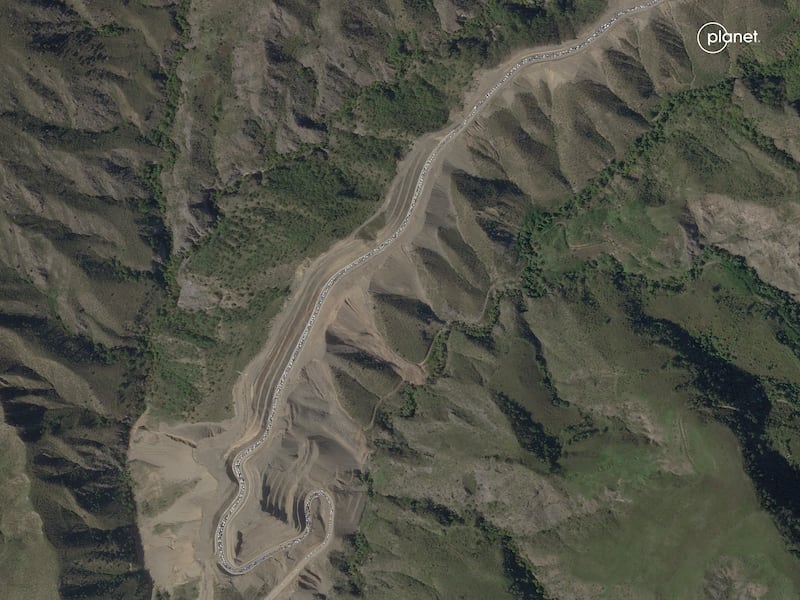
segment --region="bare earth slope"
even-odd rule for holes
[[[760,227],[797,194],[797,169],[768,124],[742,122],[734,100],[735,49],[710,60],[691,43],[698,24],[715,17],[775,34],[760,58],[772,57],[785,39],[770,25],[781,21],[782,9],[760,4],[733,9],[720,3],[668,2],[619,25],[590,50],[558,62],[525,69],[451,148],[435,171],[420,211],[399,244],[334,289],[309,340],[270,445],[250,464],[249,502],[236,521],[235,555],[243,560],[301,532],[304,495],[321,486],[331,492],[336,510],[336,536],[322,559],[303,560],[328,532],[328,515],[314,507],[315,530],[303,543],[239,578],[222,576],[213,556],[214,527],[232,486],[223,462],[259,433],[270,390],[327,275],[369,248],[399,217],[394,197],[407,194],[435,138],[422,138],[403,161],[383,217],[296,271],[291,296],[261,352],[241,373],[234,391],[236,418],[220,423],[168,424],[145,417],[133,435],[130,453],[148,565],[159,588],[207,596],[259,597],[274,589],[296,596],[361,594],[371,597],[527,597],[792,596],[798,589],[796,558],[786,549],[797,542],[798,503],[776,481],[795,481],[797,437],[792,395],[798,382],[797,327],[792,301],[760,281],[746,265],[714,246],[726,233],[718,220],[701,219],[697,208],[713,193],[756,204]],[[485,73],[470,94],[479,96],[497,73]],[[762,252],[782,261],[759,236],[749,235]]]
[[[599,488],[583,494],[537,476],[536,460],[549,461],[546,442],[526,441],[533,458],[500,470],[507,478],[499,484],[488,465],[477,465],[462,473],[445,460],[434,469],[421,465],[439,454],[443,431],[429,430],[412,444],[403,422],[378,408],[382,399],[406,398],[396,410],[413,417],[408,390],[397,396],[404,383],[421,384],[410,366],[423,361],[434,333],[442,323],[476,323],[493,304],[493,290],[504,289],[516,278],[511,245],[530,202],[550,207],[572,190],[579,189],[613,158],[623,156],[636,136],[649,129],[647,112],[661,96],[678,91],[693,79],[693,48],[683,47],[681,27],[690,29],[700,10],[692,5],[676,16],[669,5],[612,31],[608,39],[580,56],[525,72],[451,153],[431,193],[428,213],[410,229],[408,241],[352,277],[348,287],[372,290],[374,316],[353,320],[353,313],[364,314],[363,292],[335,291],[320,325],[330,322],[326,335],[314,333],[303,358],[308,366],[289,398],[288,413],[281,417],[276,442],[259,462],[263,467],[262,512],[254,502],[238,526],[245,534],[236,550],[244,557],[300,530],[299,500],[291,497],[322,483],[334,492],[339,532],[348,532],[362,505],[350,496],[359,488],[363,451],[344,441],[352,425],[334,399],[339,397],[350,417],[366,427],[377,426],[373,443],[391,456],[410,457],[408,478],[396,464],[381,493],[393,503],[433,502],[435,507],[453,502],[459,520],[477,509],[503,531],[517,531],[523,518],[529,536],[568,521],[573,515],[602,514],[614,503],[627,501],[621,490]],[[530,331],[531,323],[507,321],[511,347],[483,349],[451,332],[443,365],[435,342],[426,370],[451,369],[441,388],[423,392],[435,398],[483,399],[480,405],[496,408],[468,416],[463,404],[456,413],[469,424],[462,439],[475,439],[477,456],[513,456],[514,438],[503,432],[503,415],[522,400],[514,398],[546,375],[513,383],[541,359],[540,341]],[[667,445],[651,459],[667,473],[683,473],[692,459],[673,455],[685,451],[667,444],[670,434],[659,429],[647,408],[598,398],[595,419],[615,421],[614,437],[630,429]],[[148,446],[178,435],[191,435],[194,459],[212,466],[217,449],[231,442],[231,433],[210,429],[162,427],[159,439],[143,433],[134,439],[131,456],[136,462]],[[654,249],[655,257],[688,266],[692,250],[678,221]],[[635,258],[617,239],[575,243],[578,259],[608,253],[622,261]],[[286,317],[273,325],[273,342],[252,365],[282,356],[289,341],[280,332],[305,311],[294,304]],[[188,521],[170,526],[172,545],[191,539],[200,558],[208,551],[202,545],[209,527]],[[592,418],[581,403],[563,415],[552,415],[567,430],[594,429]],[[265,590],[282,578],[265,569],[234,581],[241,591]],[[174,506],[203,505],[202,524],[212,520],[205,514],[219,505],[187,492]],[[352,244],[339,246],[320,260],[343,265],[359,248]],[[330,583],[317,564],[311,566],[303,585],[326,590]],[[490,554],[514,553],[524,563],[533,559],[526,551],[496,539]],[[531,486],[541,490],[538,499],[520,514],[517,499]],[[274,565],[283,573],[313,545],[312,540],[288,555],[289,563]],[[236,390],[247,404],[254,375],[251,367]],[[494,381],[491,371],[513,359],[508,381]],[[200,589],[209,593],[213,567],[206,565]],[[496,432],[489,448],[481,445],[490,422]],[[376,344],[372,318],[381,333],[387,334],[386,344]],[[161,582],[177,581],[186,580],[184,574],[162,574]],[[591,380],[615,367],[608,365],[585,375]],[[440,407],[435,421],[449,422],[448,410]],[[462,443],[457,436],[445,444],[451,453]],[[744,508],[761,514],[751,494]],[[634,40],[647,37],[646,52],[637,50]],[[151,564],[168,565],[165,553]],[[503,585],[503,567],[497,580],[486,585]],[[741,471],[736,485],[749,485]],[[400,170],[413,165],[414,151]],[[441,484],[458,473],[450,488]],[[161,471],[145,467],[151,478]],[[570,382],[557,381],[567,391]],[[335,383],[340,394],[329,393]],[[247,412],[241,418],[253,423]]]
[[[3,425],[4,463],[2,487],[10,494],[0,508],[0,579],[5,597],[150,598],[152,584],[143,566],[126,463],[127,439],[132,417],[144,410],[143,327],[159,300],[161,261],[167,250],[155,195],[146,177],[147,164],[164,156],[148,136],[164,116],[164,73],[173,57],[176,37],[170,6],[112,3],[4,2],[2,6],[0,80],[0,180],[0,400],[7,426]],[[31,529],[22,540],[18,527]]]
[[[769,8],[725,14],[719,4],[669,3],[624,25],[582,57],[526,70],[448,155],[430,198],[424,227],[404,249],[403,269],[397,258],[372,277],[373,310],[390,346],[422,362],[430,376],[424,386],[406,384],[388,396],[376,383],[385,367],[329,344],[328,353],[347,412],[366,427],[373,451],[366,480],[368,497],[359,532],[331,562],[342,574],[336,592],[371,597],[552,597],[556,598],[781,597],[797,594],[798,505],[793,491],[800,480],[796,387],[800,381],[797,306],[791,298],[797,237],[791,227],[797,207],[798,163],[780,150],[787,144],[765,113],[747,124],[738,119],[742,80],[721,80],[733,55],[708,61],[690,42],[697,25],[717,15],[768,30]],[[675,99],[656,116],[650,113],[666,95]],[[774,111],[777,118],[796,109],[785,104]],[[746,264],[719,249],[745,256]]]

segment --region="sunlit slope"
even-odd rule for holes
[[[799,319],[792,254],[797,242],[789,231],[796,217],[800,164],[786,126],[798,117],[792,89],[798,59],[793,40],[785,36],[783,7],[753,3],[740,7],[687,3],[663,9],[630,26],[579,60],[522,75],[450,155],[433,194],[425,229],[414,241],[412,277],[404,267],[377,274],[372,281],[374,315],[390,346],[429,373],[425,386],[402,382],[393,366],[376,356],[329,347],[346,410],[369,428],[374,454],[363,483],[367,501],[359,532],[333,566],[339,569],[341,594],[442,596],[464,589],[529,598],[788,597],[798,592],[798,450],[797,392],[800,382]],[[692,44],[696,25],[716,15],[773,33],[754,54],[740,48],[708,61]],[[455,572],[446,566],[478,558],[486,568]]]
[[[353,233],[379,209],[402,157],[416,138],[445,126],[453,110],[458,110],[477,69],[498,64],[514,50],[570,38],[607,8],[602,1],[588,0],[532,6],[524,2],[453,1],[320,3],[314,0],[287,0],[263,4],[241,1],[228,5],[194,2],[186,13],[189,27],[184,56],[176,72],[176,120],[167,133],[174,146],[162,174],[170,231],[176,253],[174,264],[179,300],[158,324],[155,341],[159,358],[151,404],[161,418],[198,421],[230,418],[230,390],[239,372],[257,353],[303,262],[328,251],[334,242]]]
[[[10,449],[2,473],[2,487],[10,487],[1,520],[31,528],[25,540],[14,527],[3,525],[3,568],[4,595],[11,597],[150,598],[151,583],[142,565],[126,463],[127,435],[131,423],[143,409],[145,325],[159,299],[164,259],[169,249],[148,164],[163,157],[152,134],[165,117],[165,72],[174,55],[175,27],[169,8],[121,3],[5,2],[3,8],[0,77],[0,178],[4,192],[0,216],[0,396],[7,425],[2,432]]]
[[[47,542],[42,531],[41,520],[31,505],[29,497],[30,486],[25,470],[25,449],[12,428],[4,423],[0,427],[0,477],[3,481],[2,494],[2,509],[0,513],[0,526],[3,532],[0,548],[0,561],[6,593],[13,597],[25,597],[33,600],[53,598],[57,594],[58,578],[56,554]],[[34,555],[37,559],[36,563],[29,560]]]

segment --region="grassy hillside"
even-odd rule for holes
[[[360,361],[342,356],[336,360],[361,388],[359,403],[377,414],[369,433],[374,451],[368,472],[361,475],[367,500],[356,546],[333,558],[341,596],[419,595],[425,597],[456,595],[462,583],[482,593],[526,598],[789,597],[797,594],[800,466],[797,461],[800,311],[788,249],[762,232],[795,214],[800,183],[800,156],[783,129],[800,115],[792,93],[798,41],[775,30],[770,54],[745,50],[714,73],[691,48],[675,43],[691,25],[692,6],[670,21],[660,16],[636,36],[659,35],[681,70],[666,71],[654,48],[637,55],[620,43],[603,53],[605,79],[591,83],[598,106],[566,101],[587,83],[520,81],[516,95],[502,100],[463,146],[469,152],[450,166],[450,209],[468,249],[456,250],[461,260],[444,260],[453,245],[419,248],[417,266],[429,299],[418,312],[405,311],[404,336],[378,302],[375,307],[397,352],[418,361],[418,344],[427,347],[428,384],[388,395],[372,392]],[[467,562],[465,555],[482,559],[488,570],[458,576],[447,566]],[[571,151],[585,147],[595,162],[577,164]],[[489,557],[491,549],[514,556],[499,563]],[[496,274],[492,285],[480,281],[479,271]],[[442,318],[460,309],[463,321]],[[477,294],[478,313],[465,299]],[[479,542],[463,537],[477,529]],[[483,269],[465,268],[477,259]]]
[[[151,166],[165,159],[156,142],[159,125],[169,119],[167,71],[176,57],[176,6],[114,3],[8,2],[3,4],[1,67],[0,158],[4,200],[0,213],[0,398],[4,416],[2,486],[6,493],[0,516],[2,521],[0,578],[5,596],[19,598],[150,598],[152,582],[144,569],[126,464],[128,431],[142,411],[150,364],[146,337],[148,323],[163,298],[164,272],[170,244],[163,220],[161,199],[152,189]]]
[[[296,264],[356,229],[380,201],[400,156],[414,135],[442,126],[474,67],[495,61],[513,47],[566,34],[601,7],[589,1],[531,11],[518,2],[419,2],[323,4],[304,0],[216,5],[185,0],[161,3],[66,2],[26,2],[5,6],[0,127],[3,181],[8,201],[1,210],[0,391],[10,445],[15,434],[25,445],[25,471],[31,483],[13,500],[40,513],[44,538],[33,535],[27,548],[10,533],[2,541],[24,561],[27,550],[56,557],[58,593],[64,597],[149,597],[151,582],[143,569],[125,460],[129,429],[149,400],[153,413],[172,420],[227,416],[231,381],[264,340],[270,316],[279,308]],[[2,473],[8,481],[17,481],[18,460]],[[0,568],[10,574],[20,563],[6,560]],[[42,582],[47,595],[55,582]]]
[[[183,59],[175,73],[180,99],[166,141],[174,154],[159,169],[175,251],[171,265],[175,296],[157,322],[153,338],[157,360],[151,404],[166,419],[219,419],[230,414],[230,390],[237,373],[250,360],[267,335],[269,321],[285,300],[293,272],[304,258],[317,256],[336,240],[353,232],[377,209],[395,173],[396,164],[416,136],[444,126],[476,67],[494,64],[514,48],[565,38],[605,7],[599,2],[546,3],[536,8],[514,1],[351,3],[339,6],[299,0],[268,7],[240,2],[236,12],[200,4],[185,5],[188,28]]]

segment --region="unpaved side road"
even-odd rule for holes
[[[236,575],[247,573],[275,553],[289,548],[303,540],[309,531],[310,523],[306,524],[304,531],[298,536],[262,553],[245,564],[236,565],[231,551],[232,541],[226,530],[251,496],[251,472],[244,466],[268,440],[277,414],[281,410],[286,388],[296,366],[300,364],[300,356],[325,305],[325,301],[335,286],[349,274],[380,255],[399,239],[413,219],[434,164],[447,145],[470,125],[493,96],[521,69],[527,65],[562,59],[581,51],[597,40],[624,16],[655,6],[662,0],[652,0],[617,12],[595,30],[584,40],[565,48],[542,52],[526,56],[511,66],[479,99],[461,122],[440,139],[423,163],[406,211],[397,225],[387,225],[391,233],[385,236],[382,242],[343,266],[328,278],[315,299],[313,295],[316,286],[307,284],[302,288],[311,296],[296,304],[304,307],[311,305],[311,312],[296,343],[292,346],[284,336],[281,349],[284,353],[291,347],[286,363],[281,370],[270,401],[266,402],[269,386],[264,385],[277,362],[273,361],[265,365],[258,379],[258,391],[255,416],[266,415],[266,424],[262,434],[236,454],[231,467],[238,484],[238,493],[220,518],[215,537],[215,545],[218,562],[228,573]],[[316,283],[324,279],[325,270],[319,270],[316,278],[308,278]],[[302,324],[303,310],[296,310],[294,322]],[[252,439],[252,434],[258,427],[257,421],[248,430],[248,439]],[[314,495],[327,497],[325,490],[317,490]],[[402,202],[402,194],[393,197]],[[331,505],[331,518],[335,511]],[[410,171],[412,182],[414,172]]]
[[[298,376],[311,361],[325,358],[325,326],[332,322],[348,288],[367,284],[369,276],[379,270],[389,256],[404,250],[401,244],[394,244],[385,252],[378,254],[336,284],[321,307],[301,353],[297,354],[278,402],[269,395],[282,375],[323,289],[332,274],[370,251],[373,247],[355,234],[333,245],[328,252],[297,270],[291,295],[280,315],[271,324],[269,338],[262,351],[244,370],[234,389],[235,419],[222,423],[170,427],[140,419],[141,433],[132,435],[131,458],[153,464],[164,474],[174,472],[176,478],[193,470],[201,484],[177,501],[169,517],[171,528],[166,536],[154,527],[168,517],[151,518],[151,531],[141,528],[148,566],[158,586],[170,589],[188,579],[198,579],[201,598],[213,598],[215,584],[228,580],[219,568],[216,539],[218,520],[224,516],[231,497],[231,468],[239,452],[261,436],[267,415],[285,412],[281,404],[296,384]],[[404,242],[414,238],[422,228],[432,185],[440,172],[444,147],[439,144],[448,136],[462,132],[486,103],[484,99],[498,91],[519,69],[530,64],[557,61],[581,52],[586,46],[573,42],[537,52],[540,60],[525,62],[527,54],[510,59],[503,66],[477,73],[476,82],[465,93],[467,108],[449,129],[422,137],[399,165],[397,176],[378,214],[384,214],[385,223],[376,238],[385,241],[406,221],[401,237]],[[276,580],[274,591],[285,589],[304,568],[297,562],[271,561],[241,579]],[[320,555],[331,539],[334,510],[332,500],[330,514],[324,513],[325,540],[313,549],[300,546],[304,551],[303,566]],[[601,28],[587,29],[579,39],[585,39],[597,32],[592,41],[604,34],[619,17],[613,11],[623,0],[612,0],[612,14],[604,16]],[[251,533],[251,548],[270,548],[288,540]],[[421,173],[428,166],[415,211],[407,212]],[[254,482],[265,468],[258,459],[243,473]],[[329,487],[331,481],[305,481],[310,490]],[[229,556],[232,545],[223,527],[224,552]],[[175,469],[173,457],[180,449],[183,467]],[[633,8],[642,11],[663,1],[657,0]],[[251,500],[255,485],[245,485],[246,497]],[[178,547],[182,556],[180,566],[173,561]],[[257,455],[261,456],[270,444],[264,444]],[[437,146],[441,152],[429,161]],[[328,503],[320,497],[320,508]],[[281,425],[291,427],[291,420]]]

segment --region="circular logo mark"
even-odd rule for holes
[[[721,52],[727,47],[730,37],[726,29],[721,23],[715,22],[707,22],[698,30],[697,37],[697,42],[701,50],[709,54],[716,54]]]

